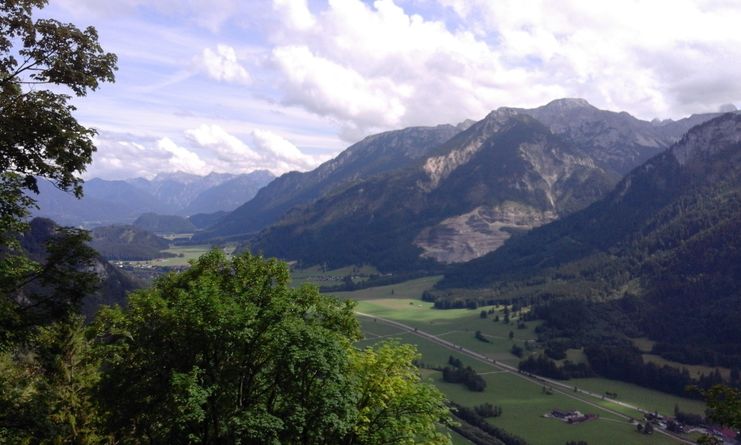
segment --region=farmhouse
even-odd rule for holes
[[[566,423],[573,424],[585,422],[590,420],[597,419],[599,416],[595,414],[587,413],[589,414],[584,414],[579,411],[567,411],[558,409],[554,409],[548,413],[543,416],[547,417],[551,417],[562,421]]]

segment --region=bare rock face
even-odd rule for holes
[[[710,123],[696,127],[691,131],[677,144],[670,150],[673,155],[681,165],[685,165],[695,159],[701,160],[706,159],[712,156],[717,152],[729,146],[741,144],[741,114],[731,113]]]
[[[418,182],[419,187],[428,192],[433,190],[454,171],[471,160],[490,136],[500,131],[511,123],[511,118],[520,112],[513,109],[501,108],[492,112],[481,122],[469,125],[466,132],[462,133],[459,138],[455,138],[446,144],[455,148],[442,155],[428,157],[423,166],[423,170],[427,176],[427,180]]]
[[[500,154],[475,156],[488,138],[480,136],[475,139],[476,145],[470,143],[444,156],[428,159],[424,167],[429,176],[432,161],[441,166],[435,171],[440,172],[461,168],[463,156],[471,156],[467,161],[486,171],[481,180],[486,182],[485,176],[499,176],[499,180],[489,190],[489,197],[502,196],[503,201],[493,204],[476,206],[475,202],[471,202],[472,210],[447,218],[435,225],[424,228],[414,240],[414,244],[423,250],[422,257],[432,259],[442,263],[464,262],[484,255],[501,247],[514,231],[525,231],[552,221],[596,199],[607,190],[607,181],[602,188],[590,182],[591,177],[606,178],[606,174],[591,158],[573,153],[545,132],[513,146],[505,146],[513,140],[496,141],[487,145],[486,149]],[[473,176],[468,175],[462,186],[455,188],[456,192],[462,195],[469,189],[476,188]],[[438,185],[442,181],[441,187],[449,186],[444,180],[447,175],[439,174],[420,186]],[[587,198],[576,196],[573,191],[580,186],[593,188]],[[496,167],[505,163],[512,167],[505,174],[497,174]],[[519,197],[518,201],[506,198],[506,196]]]
[[[556,212],[539,210],[532,207],[512,202],[506,202],[500,205],[491,207],[479,207],[465,214],[448,218],[436,225],[422,230],[415,240],[415,245],[423,250],[422,257],[429,258],[441,263],[451,263],[464,262],[484,255],[501,247],[514,231],[524,231],[547,223],[557,218]]]

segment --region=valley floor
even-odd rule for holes
[[[502,314],[503,307],[485,307],[474,310],[462,309],[434,310],[431,303],[420,301],[421,293],[435,283],[438,277],[428,277],[393,285],[334,294],[341,298],[350,298],[358,301],[357,310],[365,338],[358,343],[359,347],[390,339],[417,345],[423,367],[443,367],[452,355],[477,371],[488,382],[484,392],[471,392],[462,385],[443,382],[441,371],[423,369],[424,377],[441,389],[451,401],[470,407],[486,403],[502,406],[503,414],[487,421],[536,445],[564,444],[568,441],[583,440],[591,444],[665,444],[692,443],[691,436],[676,437],[657,431],[649,436],[637,433],[633,419],[642,419],[643,413],[656,411],[670,416],[676,404],[683,411],[701,414],[705,410],[702,402],[674,396],[622,382],[600,378],[554,381],[521,374],[516,370],[520,359],[509,352],[514,343],[524,348],[526,341],[533,347],[536,337],[534,330],[539,322],[527,322],[524,329],[517,329],[516,320],[506,323],[492,320],[495,314]],[[543,416],[554,409],[596,414],[598,420],[575,424],[569,424]],[[606,392],[617,393],[617,399],[613,400],[603,396]],[[454,443],[468,443],[465,439],[454,435]],[[572,350],[568,354],[578,360],[580,351]],[[494,311],[485,318],[480,317],[481,310]],[[478,330],[488,342],[475,338]]]

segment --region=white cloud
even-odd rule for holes
[[[201,175],[213,172],[245,173],[260,169],[266,169],[278,174],[296,170],[303,171],[313,169],[322,162],[328,160],[329,156],[314,156],[305,154],[291,142],[279,134],[263,129],[256,129],[247,136],[251,145],[217,125],[211,124],[204,124],[184,132],[185,138],[191,145],[186,147],[167,137],[157,139],[137,137],[129,134],[119,134],[104,132],[94,140],[98,149],[94,156],[94,160],[85,175],[86,178],[101,177],[112,179],[121,179],[139,176],[151,177],[158,173],[180,171]]]
[[[413,125],[453,122],[468,117],[481,117],[492,108],[502,105],[538,103],[543,97],[561,93],[560,89],[551,85],[539,86],[532,74],[520,69],[509,69],[503,65],[500,55],[470,31],[450,31],[443,22],[427,20],[418,15],[409,14],[391,0],[379,0],[369,6],[359,0],[329,0],[327,9],[315,15],[316,25],[309,29],[297,28],[281,30],[275,34],[276,45],[272,52],[275,66],[281,75],[283,100],[336,120],[341,128],[341,135],[350,142],[370,132]],[[285,21],[284,26],[291,27],[291,21]],[[513,103],[512,96],[519,96]]]
[[[378,0],[370,3],[359,0],[329,0],[311,12],[304,1],[273,0],[274,10],[283,16],[279,28],[272,31],[274,65],[283,81],[279,90],[284,101],[336,120],[345,139],[354,139],[369,132],[412,125],[452,122],[468,117],[476,118],[499,106],[537,106],[559,97],[583,97],[598,106],[616,110],[627,110],[643,118],[674,117],[716,109],[719,104],[741,100],[741,87],[734,74],[741,69],[741,34],[734,31],[741,20],[741,7],[735,2],[711,0],[603,1],[581,0],[548,1],[544,0],[446,0],[410,1]],[[429,19],[454,14],[457,20]],[[306,21],[291,19],[297,10]],[[418,6],[420,14],[408,12]]]
[[[102,177],[112,179],[122,179],[137,176],[151,177],[160,172],[182,171],[197,174],[206,174],[211,171],[209,166],[198,154],[178,145],[172,140],[166,137],[156,140],[135,138],[128,135],[119,135],[104,133],[94,139],[97,149],[93,157],[93,162],[86,173],[85,177]]]
[[[316,23],[313,14],[311,13],[305,0],[273,0],[273,7],[281,18],[289,23],[290,28],[305,30],[311,28]]]
[[[196,64],[210,77],[215,80],[235,83],[240,84],[246,84],[250,82],[251,78],[248,72],[240,63],[237,57],[236,51],[228,45],[218,44],[215,50],[208,48],[203,49],[202,53],[195,59]]]
[[[677,117],[694,112],[713,111],[720,103],[741,100],[741,88],[733,73],[741,70],[741,36],[735,30],[741,18],[741,9],[737,2],[709,0],[659,0],[647,2],[636,0],[597,2],[585,0],[570,0],[555,2],[540,0],[523,1],[515,0],[437,0],[453,10],[468,24],[486,34],[496,33],[498,43],[496,49],[508,63],[524,66],[529,72],[548,75],[540,82],[560,85],[568,96],[585,96],[598,105],[615,109],[626,109],[645,118],[654,116]]]
[[[320,114],[347,120],[359,125],[368,124],[394,125],[406,111],[402,101],[409,90],[402,85],[397,85],[392,79],[381,77],[367,78],[351,68],[344,67],[340,64],[315,55],[306,46],[286,46],[275,49],[273,53],[276,64],[285,77],[284,87],[285,100],[289,103],[302,105]]]
[[[282,164],[282,168],[283,172],[293,170],[308,170],[317,166],[320,158],[306,155],[302,152],[291,142],[279,135],[269,131],[263,130],[256,130],[252,132],[253,140],[256,147],[263,155],[267,162],[272,162],[276,161]]]
[[[185,133],[188,138],[200,146],[209,149],[219,160],[227,162],[236,162],[240,163],[260,159],[260,156],[238,138],[228,133],[221,126],[204,124],[194,129],[187,130]]]
[[[186,137],[200,148],[213,155],[213,159],[209,161],[211,169],[218,171],[239,172],[247,172],[257,169],[267,169],[276,174],[280,174],[293,170],[305,171],[316,167],[323,158],[306,155],[292,143],[283,137],[270,131],[258,129],[253,131],[250,136],[254,145],[250,146],[218,125],[202,125],[197,128],[186,131]]]

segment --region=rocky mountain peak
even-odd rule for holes
[[[562,99],[557,99],[550,102],[541,108],[550,110],[558,112],[563,112],[568,110],[583,109],[590,109],[597,110],[597,108],[590,104],[587,100],[580,98],[560,98]]]
[[[692,160],[706,158],[716,153],[733,146],[737,146],[741,147],[741,114],[737,113],[728,113],[711,120],[690,130],[670,151],[681,165],[685,165]]]
[[[427,191],[435,189],[443,179],[462,165],[468,163],[481,148],[488,138],[524,120],[535,123],[535,119],[523,114],[519,109],[502,107],[491,112],[481,121],[475,124],[449,141],[446,145],[451,144],[454,148],[438,156],[429,157],[423,166],[423,171],[427,177],[427,181],[419,181],[418,186]]]
[[[460,131],[464,131],[466,130],[476,123],[477,122],[471,119],[465,119],[465,120],[455,125],[456,128]]]

